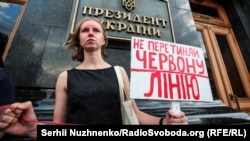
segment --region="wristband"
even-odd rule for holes
[[[163,125],[163,120],[166,118],[160,118],[159,123],[159,125]]]

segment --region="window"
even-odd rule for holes
[[[10,2],[12,3],[5,1],[7,0],[0,0],[0,55],[4,60],[6,56],[9,49],[18,25],[21,19],[23,13],[23,9],[24,9],[26,5],[26,1],[22,0],[15,0]]]

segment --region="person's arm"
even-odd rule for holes
[[[59,75],[56,83],[56,87],[55,102],[55,106],[54,110],[53,121],[56,123],[61,123],[65,122],[66,113],[67,103],[67,71],[64,71]]]
[[[171,110],[169,110],[166,112],[166,116],[161,121],[161,117],[157,117],[144,112],[139,109],[134,99],[133,101],[133,107],[138,119],[140,124],[151,125],[160,125],[162,122],[162,125],[174,125],[176,124],[187,125],[188,123],[187,117],[186,117],[184,112],[182,111],[176,113]],[[124,85],[127,96],[128,98],[130,95],[130,88],[129,79],[125,70],[123,67],[120,67],[124,83]]]

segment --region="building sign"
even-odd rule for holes
[[[100,19],[105,27],[109,38],[119,39],[124,40],[130,40],[132,36],[136,36],[156,39],[160,39],[166,41],[174,42],[174,38],[172,28],[171,19],[168,1],[160,0],[146,0],[148,1],[142,0],[76,0],[73,8],[71,24],[71,33],[77,25],[83,18],[88,17],[92,17]]]
[[[205,61],[204,54],[201,48],[180,44],[158,40],[144,38],[138,37],[131,37],[131,65],[130,94],[131,98],[140,99],[152,99],[163,100],[186,101],[212,101],[213,99],[208,75]]]

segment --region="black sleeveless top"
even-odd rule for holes
[[[112,67],[103,69],[93,70],[84,70],[74,69],[68,70],[68,78],[67,82],[68,94],[67,108],[66,117],[66,123],[84,124],[91,125],[98,124],[96,125],[115,124],[122,124],[121,112],[120,107],[120,103],[119,86],[117,77],[113,65]]]

